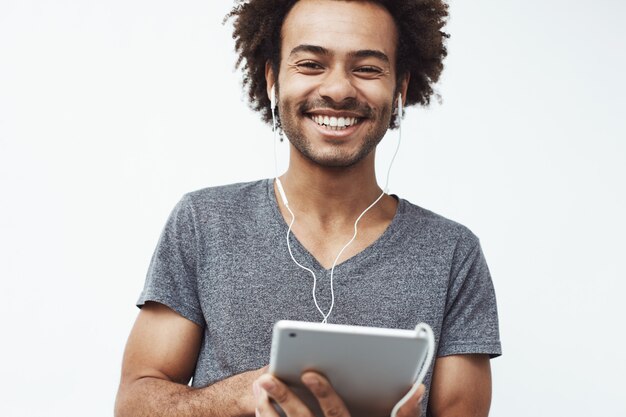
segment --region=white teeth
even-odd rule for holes
[[[354,117],[339,117],[316,115],[312,115],[311,119],[319,125],[325,126],[334,130],[342,129],[353,125],[357,123],[358,118]]]

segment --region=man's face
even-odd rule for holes
[[[301,0],[289,11],[282,28],[281,61],[278,81],[279,91],[278,101],[282,127],[290,142],[308,159],[323,166],[343,167],[352,166],[365,158],[381,140],[389,126],[396,95],[395,63],[396,59],[397,30],[393,19],[385,9],[373,3],[357,1],[315,0]]]

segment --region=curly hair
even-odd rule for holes
[[[398,81],[401,74],[410,73],[410,80],[405,101],[407,106],[416,104],[428,105],[434,92],[433,84],[437,82],[443,69],[443,61],[447,54],[445,42],[449,35],[442,31],[448,16],[448,5],[442,0],[362,0],[378,4],[384,7],[394,19],[399,33],[397,52],[396,74]],[[282,24],[287,14],[298,0],[237,0],[237,3],[224,20],[234,19],[233,37],[238,55],[236,66],[243,71],[243,86],[247,91],[250,107],[254,110],[260,112],[264,121],[270,124],[272,119],[270,104],[266,91],[265,64],[270,61],[276,78],[279,70]],[[396,126],[394,117],[391,123],[392,128]]]

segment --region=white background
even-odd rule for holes
[[[1,341],[0,416],[111,416],[125,340],[138,310],[134,307],[154,246],[169,212],[183,193],[206,186],[273,176],[272,134],[245,105],[228,25],[220,25],[231,5],[230,1],[97,0],[0,0],[0,299]],[[626,416],[623,305],[626,214],[625,39],[626,3],[620,0],[577,2],[563,0],[451,1],[449,55],[444,76],[438,87],[444,103],[407,111],[402,148],[392,174],[390,191],[469,226],[480,237],[493,274],[499,304],[504,356],[493,361],[494,395],[491,416]],[[379,173],[384,173],[396,133],[390,133],[381,148]]]

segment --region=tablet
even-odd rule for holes
[[[318,417],[322,415],[316,400],[300,381],[300,376],[304,371],[313,370],[325,375],[344,402],[353,416],[389,416],[394,405],[404,396],[414,383],[425,360],[428,348],[428,339],[414,330],[404,330],[293,321],[279,321],[274,325],[269,372],[290,386]]]

